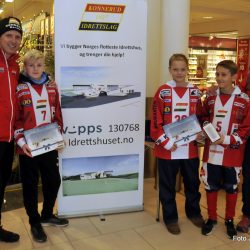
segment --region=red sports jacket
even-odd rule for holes
[[[222,145],[211,145],[210,141],[206,140],[204,149],[203,162],[205,162],[217,165],[221,165],[227,167],[241,167],[243,159],[245,147],[244,143],[249,135],[250,125],[249,102],[249,98],[244,92],[243,94],[237,86],[231,95],[216,94],[218,95],[208,97],[204,102],[202,116],[203,121],[207,121],[211,122],[218,132],[219,132],[226,136]]]
[[[173,145],[173,141],[170,140],[165,134],[163,127],[164,125],[169,124],[182,119],[193,114],[196,114],[196,110],[201,108],[201,104],[200,93],[199,89],[195,86],[189,83],[187,87],[176,87],[175,81],[171,81],[159,87],[154,97],[152,111],[150,134],[152,139],[156,142],[155,149],[155,156],[159,158],[168,159],[187,159],[194,158],[198,157],[198,150],[197,145],[194,141],[182,146],[179,146],[175,152],[168,150]]]
[[[19,76],[19,66],[17,62],[16,62],[19,56],[16,54],[12,56],[7,60],[3,51],[0,48],[0,116],[1,114],[0,123],[0,141],[10,142],[13,138],[14,133],[15,109],[15,94]]]
[[[23,132],[25,130],[27,130],[50,123],[57,122],[62,131],[63,123],[61,110],[59,98],[59,94],[56,88],[44,85],[46,84],[39,85],[27,83],[22,83],[17,86],[16,98],[17,98],[16,114],[15,133],[15,139],[18,145],[21,147],[23,146],[25,142]]]

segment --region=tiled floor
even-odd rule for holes
[[[37,243],[32,240],[28,223],[27,217],[23,208],[3,213],[3,223],[6,228],[20,233],[21,237],[20,242],[12,244],[7,244],[0,241],[0,250],[10,250],[8,249],[19,250],[37,249],[46,250],[69,250],[73,249],[80,250],[90,250],[94,249],[107,250],[132,250],[163,249],[175,250],[183,249],[198,250],[209,249],[207,250],[249,249],[250,245],[250,234],[238,234],[245,237],[238,241],[233,241],[228,239],[225,234],[225,228],[223,224],[223,218],[225,206],[224,199],[224,194],[220,192],[220,198],[218,203],[219,223],[214,232],[211,236],[205,236],[201,235],[200,230],[192,225],[190,221],[185,217],[184,210],[184,197],[182,193],[177,194],[179,213],[179,222],[181,229],[181,234],[177,236],[169,234],[161,220],[160,223],[155,221],[156,209],[156,192],[154,189],[154,178],[145,179],[144,186],[144,211],[131,213],[109,215],[105,215],[106,221],[101,221],[98,216],[78,218],[70,219],[70,225],[65,228],[61,228],[45,227],[48,237],[47,243]],[[201,203],[203,216],[206,216],[206,200],[203,191]],[[240,195],[239,197],[236,216],[236,223],[239,219],[241,214],[240,210],[241,206]]]

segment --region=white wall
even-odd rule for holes
[[[146,96],[153,96],[159,84],[160,78],[160,43],[161,39],[160,28],[160,22],[161,18],[160,14],[161,6],[161,1],[157,0],[147,0],[148,5],[148,9],[147,32],[147,81]]]

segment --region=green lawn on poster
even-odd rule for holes
[[[121,178],[104,178],[104,179],[82,180],[67,180],[63,181],[63,196],[81,195],[94,194],[105,193],[118,192],[127,191],[138,190],[138,178],[123,179]]]

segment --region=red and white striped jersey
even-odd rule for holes
[[[169,149],[173,146],[173,140],[167,137],[163,129],[163,125],[169,124],[187,117],[191,115],[196,113],[197,108],[201,109],[201,105],[200,92],[198,88],[192,84],[188,83],[187,87],[177,87],[175,82],[173,80],[161,86],[157,91],[154,97],[152,111],[151,123],[150,132],[151,138],[156,142],[155,149],[155,156],[159,158],[168,159],[187,159],[194,158],[198,157],[198,149],[195,141],[178,147],[176,151],[172,153]]]
[[[63,124],[61,109],[59,99],[59,95],[57,89],[53,87],[47,86],[44,84],[39,85],[26,82],[18,85],[16,95],[17,102],[16,107],[16,114],[15,131],[14,135],[17,143],[21,148],[25,143],[23,131],[27,130],[50,123],[55,122],[62,128]]]
[[[219,145],[212,145],[209,140],[206,140],[204,149],[203,162],[217,165],[221,165],[227,167],[241,167],[243,159],[244,154],[245,144],[244,143],[249,132],[250,127],[249,120],[248,112],[249,106],[249,97],[244,93],[237,87],[236,87],[231,95],[219,94],[219,90],[217,91],[217,95],[208,97],[204,102],[202,114],[203,116],[203,121],[207,121],[211,122],[218,132],[224,135],[225,137],[223,144]],[[241,125],[247,121],[248,119],[248,125],[243,127]]]

